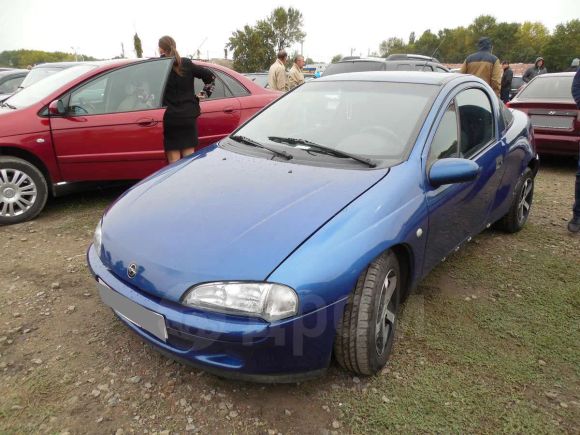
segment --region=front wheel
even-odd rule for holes
[[[514,189],[511,206],[508,212],[496,225],[498,229],[511,233],[519,232],[524,226],[528,219],[531,208],[533,198],[534,182],[533,171],[529,168],[526,169],[518,181]]]
[[[350,294],[335,340],[334,351],[338,363],[347,370],[364,375],[372,375],[378,372],[387,362],[393,343],[397,321],[402,284],[399,261],[393,251],[387,251],[369,265],[365,271],[359,278],[354,292]]]
[[[46,203],[48,195],[48,191],[46,179],[40,170],[26,160],[14,157],[0,157],[0,225],[5,225],[19,223],[32,219],[38,215]]]

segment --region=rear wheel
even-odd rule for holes
[[[37,216],[44,207],[48,196],[48,191],[46,179],[40,170],[26,160],[14,157],[0,157],[0,225],[13,224],[29,220]]]
[[[533,198],[534,182],[533,174],[530,168],[526,168],[515,187],[513,193],[512,204],[508,212],[501,220],[497,222],[496,227],[501,230],[505,231],[509,233],[514,233],[520,231],[524,226],[528,219],[531,208]]]
[[[340,324],[337,331],[334,348],[335,356],[340,365],[350,371],[364,375],[372,375],[378,372],[387,362],[393,343],[397,321],[402,284],[399,261],[393,251],[387,251],[372,263],[359,278],[354,292],[350,295]]]

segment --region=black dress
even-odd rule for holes
[[[182,58],[181,75],[179,75],[172,69],[169,75],[162,104],[167,107],[164,116],[164,147],[166,151],[177,150],[198,146],[197,119],[200,113],[199,100],[194,91],[194,78],[200,79],[206,84],[211,84],[214,80],[214,76],[209,69],[196,65],[189,58]]]

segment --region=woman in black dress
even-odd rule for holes
[[[196,65],[189,59],[179,57],[174,39],[169,36],[164,36],[158,40],[159,52],[162,57],[174,57],[173,67],[167,81],[163,102],[166,109],[164,116],[164,147],[168,162],[171,163],[195,152],[195,148],[198,144],[197,119],[200,113],[199,97],[195,95],[194,86],[194,78],[200,79],[205,83],[204,90],[205,96],[209,97],[213,88],[214,76],[209,69]]]

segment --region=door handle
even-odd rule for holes
[[[496,159],[496,170],[500,168],[502,166],[503,162],[503,156],[498,156]]]
[[[229,106],[223,109],[224,114],[225,113],[232,113],[234,112],[234,108]]]
[[[143,118],[145,119],[141,119],[137,120],[137,124],[142,127],[154,126],[155,125],[159,122],[151,118]]]

